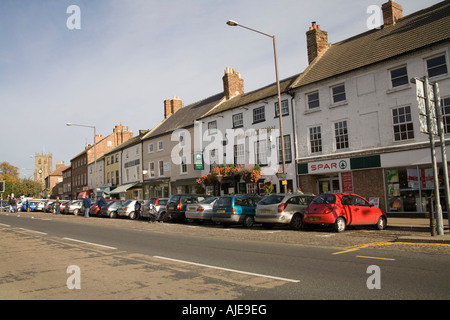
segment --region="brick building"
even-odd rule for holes
[[[88,167],[95,159],[94,154],[96,154],[97,159],[114,148],[133,137],[133,132],[128,129],[128,127],[124,127],[122,124],[116,125],[112,133],[106,137],[98,134],[95,138],[95,153],[94,150],[94,145],[87,145],[83,151],[71,159],[71,198],[81,198],[92,195],[93,190],[89,188],[88,181]]]

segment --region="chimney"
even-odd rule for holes
[[[398,19],[402,18],[403,16],[403,10],[402,6],[398,4],[393,0],[389,0],[388,2],[383,4],[382,7],[383,16],[384,22],[384,26],[395,25]]]
[[[320,25],[317,25],[316,22],[312,22],[312,26],[309,29],[306,34],[307,38],[307,42],[308,60],[309,64],[315,59],[323,54],[327,50],[328,46],[328,32],[320,30]]]
[[[165,100],[164,103],[164,118],[166,118],[171,115],[173,114],[181,108],[182,108],[182,100],[180,100],[179,96],[173,96],[173,99],[171,100]]]
[[[224,94],[227,100],[244,93],[244,82],[239,72],[237,72],[232,68],[227,67],[225,70],[225,74],[223,77]]]

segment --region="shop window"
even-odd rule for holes
[[[431,196],[434,195],[434,187],[433,172],[432,168],[426,167],[411,167],[409,168],[404,168],[386,169],[387,197],[387,207],[389,212],[409,212],[426,213],[431,211]],[[441,204],[444,211],[445,209],[445,193],[442,185],[440,186],[441,196]],[[440,168],[439,176],[442,176],[442,168]]]

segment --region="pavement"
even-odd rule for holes
[[[431,232],[430,223],[430,219],[420,218],[388,218],[388,230],[396,229],[401,230],[406,230],[423,231],[423,234],[420,234],[412,236],[402,236],[398,237],[397,242],[419,243],[423,243],[450,244],[450,236],[448,219],[443,219],[444,231],[444,235],[438,235],[432,236]]]

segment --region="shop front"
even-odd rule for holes
[[[168,177],[166,178],[162,178],[144,181],[143,186],[143,199],[146,200],[153,198],[168,198],[170,195],[170,178]]]
[[[434,210],[434,187],[433,172],[430,161],[430,149],[418,149],[399,152],[388,153],[363,157],[355,157],[335,159],[298,164],[299,182],[302,191],[316,194],[345,192],[359,194],[378,206],[391,217],[429,217],[431,210]],[[438,158],[440,201],[445,218],[447,212],[443,173],[443,167]]]

